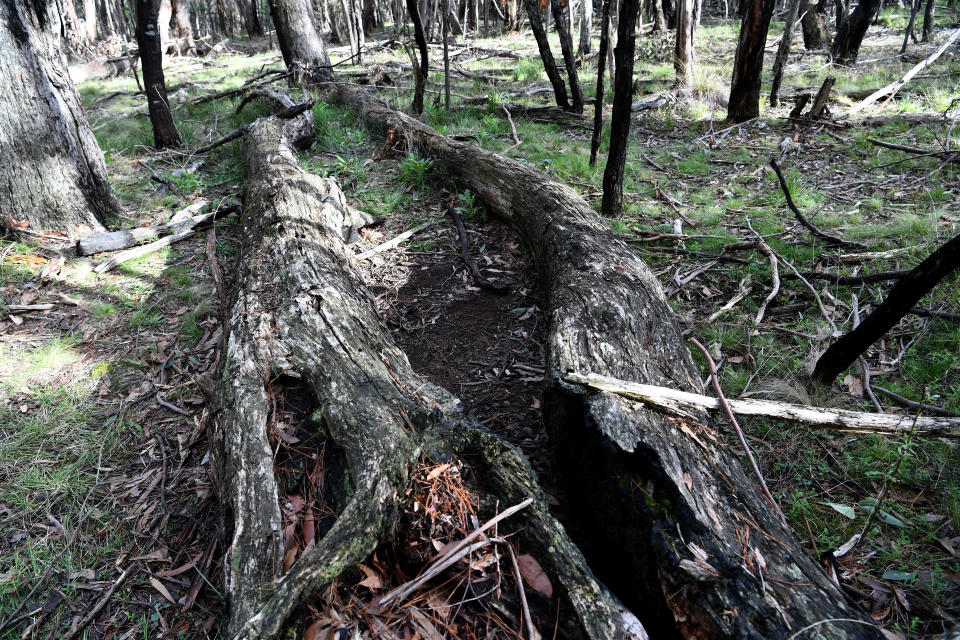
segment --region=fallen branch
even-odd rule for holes
[[[798,422],[811,426],[858,433],[870,433],[888,435],[901,435],[909,432],[913,421],[912,416],[892,414],[881,414],[808,406],[769,400],[747,399],[728,399],[729,405],[734,414],[767,417]],[[567,381],[641,401],[672,413],[687,415],[689,409],[718,411],[723,408],[718,398],[677,390],[671,388],[625,381],[595,374],[569,373],[564,377]],[[960,438],[960,419],[943,417],[921,417],[917,424],[917,432],[932,437]]]
[[[481,287],[497,293],[505,293],[510,289],[507,286],[491,282],[484,276],[470,253],[469,246],[469,239],[465,228],[459,215],[456,210],[452,205],[448,205],[447,209],[447,213],[453,220],[457,228],[461,244],[461,253],[465,263],[472,275],[475,282]]]
[[[749,274],[743,278],[739,284],[738,291],[726,304],[709,316],[707,320],[708,324],[713,322],[721,315],[732,308],[749,295],[752,291],[752,287],[750,284],[751,278]]]
[[[898,80],[876,91],[866,98],[852,106],[848,111],[846,115],[853,115],[882,98],[886,96],[890,99],[917,74],[937,60],[960,36],[960,28],[954,30],[948,39],[932,54],[912,68]]]
[[[960,413],[937,406],[919,402],[912,400],[883,387],[875,386],[873,388],[878,391],[891,398],[902,405],[912,408],[919,408],[926,412],[948,417],[960,418]]]
[[[194,235],[195,231],[191,228],[177,233],[169,235],[154,242],[121,252],[106,260],[93,268],[95,273],[102,274],[125,262],[151,253],[180,241],[184,240]]]
[[[757,238],[757,242],[758,246],[763,253],[767,255],[771,271],[771,291],[761,304],[754,319],[754,325],[759,325],[762,321],[769,303],[773,301],[778,294],[780,289],[780,279],[777,255],[758,232],[751,226],[749,218],[747,218],[747,225]]]
[[[857,328],[840,337],[819,359],[814,369],[813,378],[824,384],[829,384],[861,354],[895,325],[928,293],[944,278],[960,266],[960,234],[944,244],[913,269],[908,275],[900,279],[890,291],[886,299],[869,314]]]
[[[236,211],[236,207],[199,215],[193,215],[208,204],[208,200],[200,200],[175,213],[168,222],[160,224],[118,231],[94,234],[77,240],[77,252],[81,257],[103,252],[121,250],[161,236],[169,232],[176,232],[196,227],[210,219],[215,215],[223,215]]]
[[[414,235],[436,224],[436,221],[428,221],[400,234],[389,240],[356,255],[357,260],[364,260],[369,258],[376,254],[393,248],[397,246]]]
[[[854,275],[840,275],[827,272],[804,272],[797,274],[785,274],[784,279],[794,279],[802,277],[811,280],[821,280],[837,284],[850,285],[856,285],[902,279],[910,274],[910,270],[898,270],[894,271],[878,272],[870,274]]]
[[[505,114],[511,127],[512,135],[515,144],[508,148],[507,151],[508,151],[518,146],[522,143],[518,136],[516,128],[510,112],[505,104],[501,104],[501,107]]]
[[[770,164],[777,176],[788,206],[802,226],[806,228],[815,236],[823,240],[829,244],[837,246],[847,246],[864,250],[868,247],[860,243],[846,241],[822,232],[806,219],[806,217],[802,214],[793,201],[786,181],[775,159],[771,158]]]

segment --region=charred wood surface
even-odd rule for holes
[[[880,631],[803,549],[774,513],[732,452],[720,444],[708,415],[694,410],[685,418],[664,415],[636,401],[563,381],[568,372],[591,373],[695,392],[700,390],[699,374],[655,275],[633,249],[614,235],[597,213],[573,190],[527,165],[445,137],[353,86],[340,85],[334,98],[357,109],[372,127],[404,134],[410,148],[436,159],[464,186],[479,195],[488,208],[516,228],[528,242],[548,296],[547,377],[543,407],[561,469],[565,469],[575,535],[596,573],[640,618],[652,636],[660,638],[785,638],[811,624],[821,638],[881,638]]]

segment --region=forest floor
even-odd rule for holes
[[[888,11],[866,39],[856,68],[833,68],[823,53],[792,54],[777,109],[762,103],[762,118],[731,128],[721,124],[737,29],[735,21],[703,25],[698,35],[698,69],[689,93],[673,94],[672,39],[656,35],[638,37],[638,100],[658,92],[671,98],[665,106],[635,114],[628,147],[624,216],[608,222],[652,265],[683,325],[713,351],[727,397],[762,397],[871,411],[870,387],[886,412],[913,413],[879,388],[960,413],[960,324],[957,317],[908,317],[866,354],[865,366],[852,367],[831,390],[812,392],[803,380],[835,330],[845,331],[889,290],[890,281],[845,286],[809,276],[813,289],[786,278],[759,325],[753,319],[770,289],[770,262],[756,249],[724,252],[725,247],[761,236],[779,254],[781,278],[789,271],[851,275],[910,268],[960,229],[957,163],[875,146],[872,139],[940,151],[957,132],[949,123],[917,123],[896,114],[941,113],[957,108],[960,61],[956,47],[886,104],[863,112],[881,121],[843,120],[853,93],[889,84],[939,45],[911,44],[905,57],[897,55],[905,17]],[[0,637],[61,637],[100,602],[105,604],[83,633],[89,638],[214,637],[223,606],[217,510],[207,452],[209,397],[223,336],[206,243],[231,281],[243,234],[236,217],[225,217],[212,230],[99,274],[92,269],[107,256],[61,259],[55,238],[31,243],[0,239],[0,294],[6,304],[50,303],[49,311],[3,315],[0,331],[0,620],[23,619]],[[376,216],[380,224],[362,231],[357,253],[427,222],[409,241],[360,262],[380,312],[419,373],[452,391],[488,425],[529,455],[562,519],[564,497],[551,489],[551,463],[539,412],[543,364],[544,302],[522,239],[488,215],[473,193],[459,189],[428,158],[395,156],[350,112],[321,100],[313,109],[318,141],[300,157],[304,169],[339,179],[352,205]],[[960,452],[951,440],[832,433],[780,421],[744,417],[742,424],[771,489],[799,536],[815,554],[836,549],[861,530],[886,481],[891,489],[863,543],[834,567],[840,582],[885,628],[909,638],[941,632],[960,616]],[[237,97],[196,104],[196,97],[238,86],[263,68],[280,68],[279,54],[242,41],[233,52],[212,60],[170,59],[165,67],[174,115],[184,139],[183,152],[153,152],[145,102],[130,77],[87,82],[79,89],[124,210],[116,229],[155,223],[202,197],[220,208],[243,199],[243,140],[197,156],[190,151],[265,113],[255,105],[236,116]],[[598,208],[607,134],[596,168],[589,165],[590,118],[540,121],[516,105],[547,106],[552,98],[531,36],[509,34],[454,44],[451,111],[442,107],[443,73],[432,72],[423,120],[445,133],[530,163],[573,187]],[[389,581],[382,554],[331,588],[308,618],[312,631],[363,628],[350,599]],[[410,104],[411,79],[404,50],[385,39],[358,66],[338,65],[343,78],[363,82],[398,108]],[[798,226],[766,161],[773,155],[783,168],[795,203],[819,229],[868,246],[855,260]],[[785,121],[796,92],[814,92],[828,74],[838,78],[829,107],[834,120],[802,126]],[[467,225],[471,250],[488,278],[510,286],[500,296],[477,286],[463,265],[457,232],[444,212],[451,199]],[[952,275],[921,303],[933,312],[960,313],[960,275]],[[462,483],[447,464],[424,470],[424,487],[447,482],[446,508],[455,509]],[[499,609],[464,611],[464,629],[495,616],[505,637],[515,637],[515,621]],[[580,69],[586,97],[595,95],[595,56]],[[440,67],[440,47],[431,47],[432,69]],[[676,218],[683,220],[684,237],[671,235]],[[955,23],[955,15],[943,11],[940,25]],[[424,525],[413,509],[408,528]],[[741,289],[747,295],[721,313]],[[334,48],[334,62],[350,54]]]

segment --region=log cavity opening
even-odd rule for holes
[[[300,380],[288,375],[280,375],[268,384],[267,391],[271,409],[267,432],[274,452],[274,469],[282,518],[283,555],[283,570],[287,571],[302,554],[311,548],[328,532],[350,497],[350,478],[343,453],[328,436],[317,399],[312,390]]]
[[[640,620],[650,637],[680,640],[684,637],[669,601],[678,596],[680,604],[688,598],[688,594],[665,593],[658,567],[670,551],[653,548],[653,528],[676,522],[673,506],[682,503],[661,491],[664,484],[656,480],[663,473],[657,466],[656,455],[644,455],[644,443],[637,443],[637,452],[627,454],[598,434],[582,396],[559,389],[552,389],[545,393],[544,406],[557,468],[564,471],[560,474],[561,488],[567,501],[564,524],[596,575]],[[709,620],[700,620],[703,629],[714,626]],[[678,609],[677,615],[696,616],[696,612],[681,613]]]

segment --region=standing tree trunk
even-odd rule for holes
[[[161,52],[167,54],[170,41],[170,28],[172,16],[172,7],[171,0],[159,0],[159,4],[157,16],[157,25],[159,32]]]
[[[634,54],[636,37],[636,22],[639,10],[639,0],[620,0],[620,12],[618,24],[618,40],[615,50],[616,63],[614,85],[614,95],[609,150],[603,178],[602,214],[609,217],[619,217],[623,208],[623,181],[632,107]]]
[[[98,21],[95,0],[83,0],[84,16],[84,25],[86,41],[91,45],[96,43],[98,32]]]
[[[901,54],[905,53],[911,35],[916,43],[916,37],[914,33],[914,28],[916,17],[920,7],[921,0],[910,0],[910,16],[904,34],[902,45],[900,51]]]
[[[650,0],[654,24],[653,30],[662,32],[667,30],[667,24],[663,4],[663,0]]]
[[[591,151],[589,163],[591,167],[595,166],[601,139],[603,126],[604,86],[604,75],[607,49],[609,44],[608,32],[611,0],[604,0],[602,7],[601,28],[601,38],[599,47],[598,58],[597,84],[596,88],[594,122],[591,143]]]
[[[242,21],[237,0],[217,0],[217,7],[219,18],[219,28],[221,33],[232,38],[240,31]]]
[[[803,34],[804,46],[806,50],[818,50],[824,48],[829,40],[829,33],[824,15],[825,7],[825,0],[802,0],[801,9],[803,16],[801,21]]]
[[[551,7],[554,15],[563,58],[565,63],[573,102],[572,109],[575,113],[582,114],[584,105],[582,87],[579,80],[574,53],[571,33],[572,27],[572,21],[568,21],[561,0],[551,0]]]
[[[882,0],[861,0],[853,12],[840,22],[833,43],[831,53],[835,63],[848,66],[853,65],[856,61],[863,38],[873,18],[879,10]]]
[[[589,53],[591,49],[591,38],[593,15],[593,0],[583,0],[583,4],[581,14],[578,51],[578,55],[582,57]]]
[[[507,26],[508,30],[515,30],[519,29],[518,12],[518,0],[506,0],[507,22]]]
[[[241,0],[241,5],[246,31],[251,36],[262,36],[264,32],[259,10],[259,4],[258,0]]]
[[[695,0],[678,0],[677,9],[677,24],[675,46],[675,86],[689,88],[692,84],[692,69],[694,62],[694,51],[693,38],[695,26],[694,11]]]
[[[449,0],[442,0],[443,9],[442,28],[443,52],[444,78],[444,87],[445,109],[449,112],[451,105],[451,100],[449,64],[449,49],[448,45],[449,33],[449,23],[448,19],[449,7]]]
[[[742,21],[735,59],[728,108],[728,121],[735,123],[743,122],[759,116],[759,107],[764,49],[767,33],[776,0],[752,0]]]
[[[412,104],[413,114],[419,117],[423,110],[423,101],[429,68],[427,44],[416,0],[406,0],[407,8],[414,25],[414,35],[419,51],[419,61],[415,70],[415,92]]]
[[[927,0],[925,7],[922,34],[922,42],[930,42],[932,31],[934,24],[934,17],[936,0]]]
[[[103,155],[85,119],[78,95],[70,79],[59,41],[64,17],[58,3],[20,0],[0,0],[0,113],[0,223],[28,221],[31,229],[56,231],[73,236],[103,230],[103,222],[120,208],[110,191]]]
[[[171,0],[172,8],[171,29],[171,33],[177,53],[181,54],[190,53],[195,55],[196,49],[193,37],[193,32],[190,20],[189,0]]]
[[[140,55],[145,92],[148,100],[149,113],[153,131],[155,147],[159,149],[179,147],[181,138],[174,122],[167,97],[162,66],[162,52],[160,34],[158,27],[158,16],[161,0],[137,0],[137,39]]]
[[[285,64],[292,71],[295,82],[302,83],[306,81],[320,82],[330,80],[333,76],[327,51],[317,29],[310,0],[269,0],[270,11],[276,31],[278,41]]]
[[[789,55],[793,37],[793,29],[798,13],[801,0],[790,0],[787,13],[783,35],[775,59],[773,69],[773,75],[770,98],[770,105],[776,107],[778,104],[778,93],[782,80],[783,70],[785,66]]]
[[[547,75],[554,90],[557,105],[564,109],[569,110],[570,106],[564,82],[557,69],[556,63],[551,51],[546,31],[543,24],[538,0],[524,0],[524,5],[527,11],[531,29],[535,37],[543,64]]]

